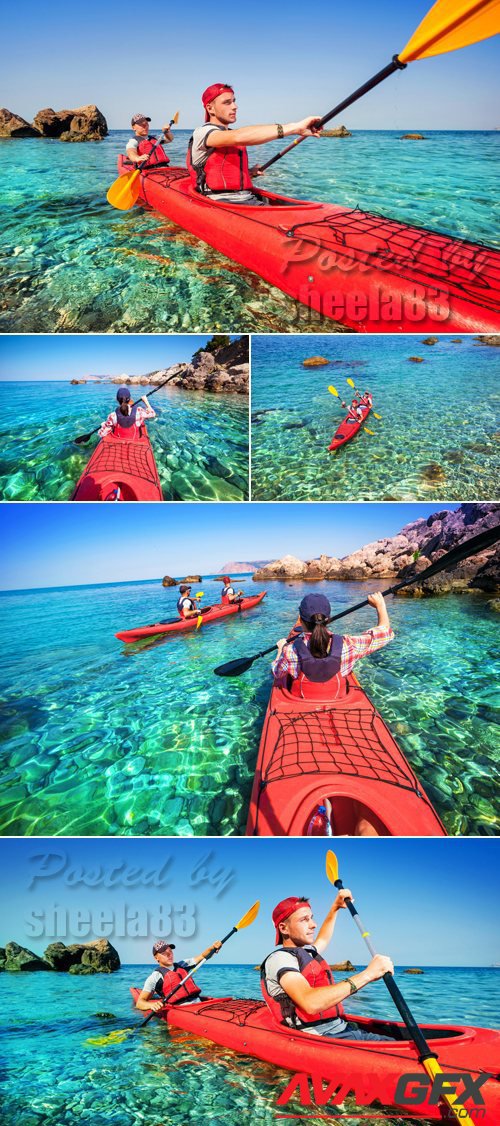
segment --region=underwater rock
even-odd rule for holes
[[[446,479],[445,471],[439,463],[430,463],[430,464],[423,466],[421,473],[422,480],[431,483],[443,483]]]

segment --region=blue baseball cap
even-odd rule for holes
[[[322,615],[326,618],[330,616],[331,610],[330,602],[325,595],[319,594],[308,594],[302,600],[299,607],[299,612],[302,620],[308,622],[312,620],[315,615]]]
[[[131,397],[129,388],[126,386],[120,386],[117,391],[116,395],[117,401],[129,401]]]

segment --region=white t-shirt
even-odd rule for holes
[[[193,166],[197,169],[205,165],[210,155],[217,150],[206,146],[206,141],[210,133],[217,130],[224,131],[224,127],[215,125],[211,123],[207,123],[194,129],[191,153],[191,158]],[[238,203],[242,204],[246,202],[251,201],[255,198],[255,193],[247,189],[243,189],[232,192],[225,192],[221,193],[213,192],[207,190],[205,194],[212,199],[230,203]]]

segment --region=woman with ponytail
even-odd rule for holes
[[[143,406],[132,402],[130,392],[127,386],[119,386],[116,396],[118,403],[117,409],[111,413],[99,429],[98,434],[101,439],[111,433],[116,437],[130,440],[139,439],[143,423],[156,417],[156,413],[148,402],[146,395],[142,396]]]
[[[383,594],[379,592],[368,595],[369,604],[377,611],[377,625],[360,635],[335,635],[328,630],[326,623],[332,612],[328,599],[323,594],[308,594],[302,600],[299,607],[299,617],[290,637],[278,641],[278,654],[272,666],[272,671],[276,681],[288,683],[292,695],[307,699],[333,700],[345,695],[347,688],[346,679],[356,661],[380,649],[394,638]]]

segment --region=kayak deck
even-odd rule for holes
[[[163,497],[159,478],[153,453],[148,436],[145,431],[138,440],[129,440],[108,435],[100,440],[79,480],[71,499],[75,501],[162,501]]]
[[[151,168],[141,174],[140,201],[163,214],[189,232],[311,309],[359,332],[407,332],[438,331],[498,332],[500,328],[500,252],[490,247],[339,205],[301,201],[263,191],[258,192],[270,206],[253,207],[215,202],[194,191],[186,168],[172,166]],[[119,173],[126,174],[131,167],[123,156],[118,158]]]
[[[197,628],[198,618],[183,619],[179,617],[128,630],[121,631],[115,634],[116,638],[126,643],[134,643],[147,637],[158,636],[163,634],[183,632]],[[251,609],[259,604],[265,598],[266,592],[262,592],[256,595],[241,599],[237,604],[217,604],[200,610],[202,617],[202,626],[240,612]]]
[[[328,448],[332,452],[349,442],[360,430],[371,410],[371,406],[362,406],[363,416],[359,421],[347,416],[340,424]]]
[[[251,797],[246,834],[261,836],[304,836],[315,809],[320,805],[330,806],[333,835],[354,835],[360,818],[368,819],[379,836],[444,836],[446,832],[430,801],[388,728],[352,673],[348,678],[347,695],[336,701],[303,700],[295,697],[282,685],[273,687],[264,723]]]
[[[354,1021],[360,1028],[396,1037],[393,1042],[334,1040],[279,1026],[273,1020],[264,1002],[251,999],[217,998],[186,1005],[168,1006],[157,1015],[173,1028],[179,1028],[222,1046],[292,1071],[307,1073],[345,1085],[342,1098],[351,1091],[360,1103],[367,1103],[377,1098],[383,1104],[394,1107],[397,1081],[401,1075],[424,1070],[418,1060],[417,1050],[401,1022],[379,1020],[348,1014],[345,1019]],[[500,1032],[473,1026],[427,1024],[421,1028],[430,1045],[437,1053],[441,1067],[448,1072],[467,1072],[475,1077],[484,1072],[497,1076],[500,1069]],[[487,1126],[495,1126],[500,1112],[500,1082],[495,1077],[480,1088],[488,1110],[479,1120]],[[411,1107],[411,1116],[442,1120],[441,1106],[430,1106],[426,1100],[425,1104]],[[131,988],[135,1002],[141,990]]]

